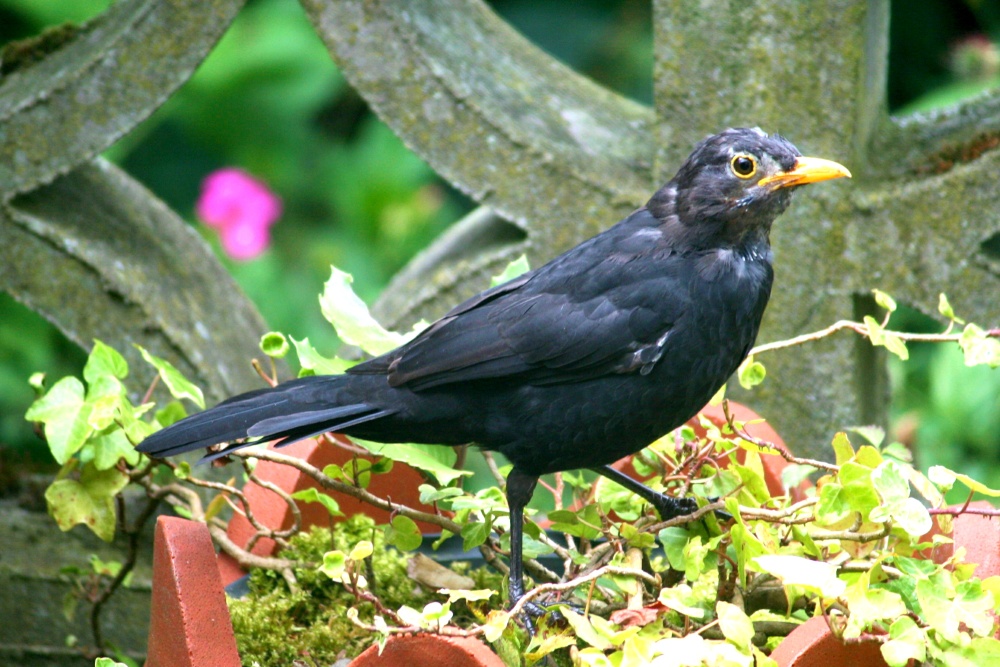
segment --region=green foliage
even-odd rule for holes
[[[155,413],[153,424],[140,418],[151,409],[152,404],[133,405],[128,398],[123,381],[128,375],[128,365],[120,354],[100,341],[96,341],[83,370],[83,382],[74,377],[65,377],[46,391],[41,376],[33,377],[32,383],[40,395],[25,414],[25,419],[43,424],[46,437],[52,455],[63,467],[56,479],[45,492],[49,512],[64,532],[81,523],[105,541],[113,540],[116,523],[114,498],[129,482],[129,476],[120,469],[120,465],[137,466],[141,457],[132,444],[143,440],[157,425],[156,417],[171,416],[171,411]],[[201,400],[201,391],[182,377],[169,363],[149,355],[143,350],[144,357],[160,371],[160,375],[175,396]]]
[[[432,605],[428,619],[441,612],[446,604],[454,622],[471,620],[467,604],[420,588],[407,573],[407,557],[385,543],[383,534],[370,518],[358,515],[336,526],[333,531],[320,527],[296,535],[281,556],[294,560],[322,564],[317,568],[295,569],[297,589],[290,591],[286,580],[277,572],[255,569],[251,574],[249,596],[228,602],[243,664],[258,664],[262,667],[290,665],[307,650],[315,664],[332,664],[342,655],[355,656],[372,644],[372,634],[352,622],[344,610],[354,607],[361,618],[371,618],[376,610],[370,603],[360,601],[341,583],[349,567],[357,567],[364,577],[368,576],[364,561],[370,558],[374,579],[364,587],[377,593],[380,600],[389,608],[425,609],[414,617],[423,619],[427,605]],[[461,566],[456,568],[490,588],[499,587],[499,577],[493,573]]]
[[[408,572],[403,551],[413,550],[423,541],[413,515],[399,510],[384,527],[357,516],[333,530],[296,535],[281,557],[308,564],[291,571],[258,570],[252,575],[252,599],[231,604],[244,660],[287,665],[308,650],[313,660],[334,659],[342,649],[353,655],[394,632],[460,626],[482,634],[511,665],[531,665],[575,646],[579,664],[628,667],[679,656],[692,664],[772,665],[765,652],[775,639],[760,640],[758,623],[777,620],[793,623],[823,613],[845,639],[883,635],[883,656],[894,667],[918,657],[936,665],[964,664],[971,646],[986,655],[999,651],[991,613],[1000,610],[1000,578],[979,580],[959,552],[943,565],[916,559],[934,522],[928,507],[939,508],[951,488],[998,498],[1000,491],[940,465],[925,474],[914,468],[906,451],[875,427],[854,427],[858,443],[839,432],[831,442],[836,465],[800,460],[785,484],[792,486],[814,465],[824,471],[810,497],[798,502],[771,492],[765,478],[764,457],[775,455],[768,444],[751,437],[738,420],[721,425],[702,418],[699,436],[691,425],[656,442],[632,461],[651,487],[671,494],[682,481],[686,494],[703,499],[720,495],[734,520],[727,532],[711,514],[683,525],[659,526],[643,500],[613,482],[563,475],[572,504],[563,505],[559,482],[551,489],[558,508],[548,513],[551,528],[569,536],[565,547],[551,543],[531,518],[525,524],[524,556],[530,559],[557,551],[568,568],[560,600],[591,611],[561,608],[567,627],[541,620],[538,633],[530,638],[496,602],[503,590],[497,576],[473,570],[471,582],[421,587]],[[129,370],[121,355],[97,341],[84,367],[83,380],[64,378],[46,392],[41,377],[32,381],[40,395],[27,416],[42,423],[63,470],[46,495],[53,516],[63,529],[82,523],[106,540],[115,534],[115,499],[141,460],[129,444],[184,413],[177,401],[160,410],[128,402],[123,383]],[[454,451],[441,447],[357,442],[377,455],[326,466],[324,488],[341,484],[360,490],[370,489],[373,475],[387,474],[397,460],[421,468],[438,482],[420,486],[421,499],[444,514],[443,537],[458,534],[465,549],[509,550],[509,514],[502,490],[492,486],[474,492],[451,486],[464,472],[453,470]],[[324,314],[345,338],[376,354],[400,335],[380,328],[351,288],[349,275],[335,271],[322,299]],[[197,401],[201,394],[167,363],[144,353],[174,397]],[[966,323],[963,333],[937,337],[954,345],[975,337],[977,351],[962,358],[987,365],[991,356],[983,352],[996,339]],[[870,318],[849,326],[888,347],[907,337]],[[786,597],[750,614],[750,597],[769,582],[779,584]],[[293,494],[297,500],[322,503],[332,517],[341,515],[336,499],[312,488]],[[291,346],[311,360],[345,368],[349,361],[324,358],[293,340]],[[281,355],[290,348],[282,334],[270,334],[262,344],[265,350]],[[194,482],[189,466],[171,465],[172,480]],[[199,514],[209,521],[226,503],[219,495]],[[890,296],[877,293],[878,303],[891,312],[897,306]],[[752,360],[741,375],[764,377]],[[95,562],[92,567],[110,577],[114,566]],[[950,515],[938,514],[938,526],[947,534]],[[941,310],[958,323],[945,299]],[[635,569],[645,559],[652,567]]]

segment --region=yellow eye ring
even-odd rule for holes
[[[757,172],[757,161],[753,156],[745,154],[738,154],[733,157],[730,163],[731,171],[738,177],[742,179],[748,179],[753,177]]]

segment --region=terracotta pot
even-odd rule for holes
[[[395,463],[390,474],[372,475],[368,490],[378,496],[429,512],[434,509],[420,503],[418,488],[425,480],[419,472],[404,463]],[[294,519],[289,507],[276,493],[255,483],[248,483],[243,489],[248,501],[254,509],[254,516],[263,524],[279,531],[292,526]],[[342,448],[325,445],[315,439],[309,439],[281,448],[281,453],[301,459],[320,469],[330,464],[345,465],[355,456]],[[294,493],[307,488],[319,488],[315,480],[295,468],[261,460],[254,471],[258,477],[289,493]],[[335,494],[345,518],[358,513],[364,513],[382,523],[389,522],[389,513],[344,494]],[[328,526],[344,517],[331,518],[326,509],[318,503],[297,502],[304,528],[315,525]],[[227,535],[234,543],[245,548],[256,531],[243,514],[235,514],[228,524]],[[219,554],[219,567],[223,582],[227,585],[246,574],[232,558],[225,554]],[[266,557],[277,551],[275,541],[265,538],[258,540],[251,552]],[[436,526],[418,522],[418,526],[426,533],[440,531]],[[358,455],[370,460],[375,457]]]

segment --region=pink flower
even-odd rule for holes
[[[202,191],[196,205],[196,214],[208,225],[218,229],[224,251],[233,258],[239,260],[248,260],[257,257],[268,247],[270,240],[269,228],[281,215],[281,201],[264,183],[236,168],[224,168],[207,175],[202,184]]]

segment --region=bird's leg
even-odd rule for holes
[[[591,469],[599,474],[617,483],[631,491],[653,505],[660,517],[664,521],[691,513],[697,510],[697,502],[692,498],[678,498],[666,495],[653,490],[610,466],[603,466]]]
[[[523,554],[523,511],[532,496],[539,477],[526,474],[515,468],[509,473],[506,484],[506,494],[509,508],[510,524],[509,606],[513,607],[524,594]],[[530,633],[534,634],[534,625],[529,616],[540,616],[545,613],[545,608],[530,602],[524,608],[527,613],[526,625]]]

